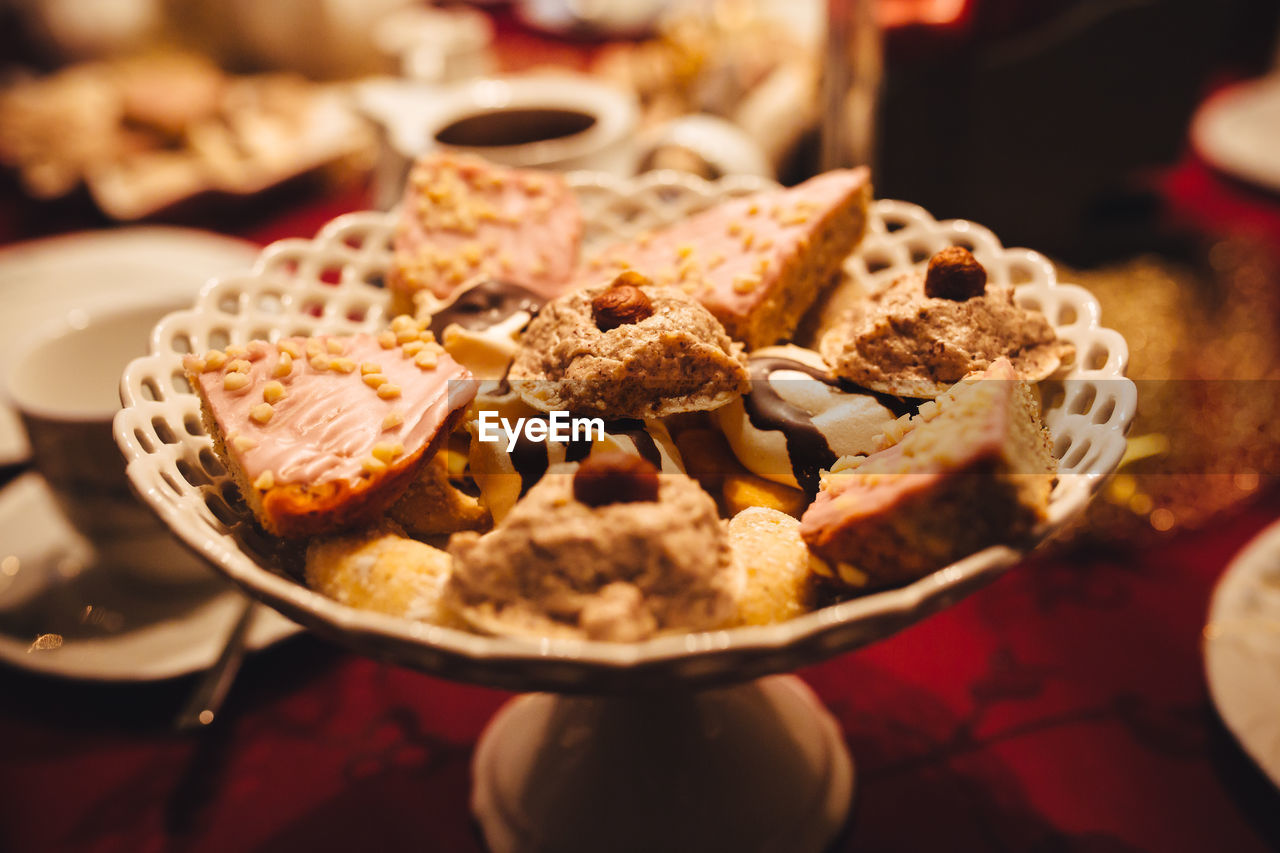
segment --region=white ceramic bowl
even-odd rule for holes
[[[265,249],[252,271],[210,282],[192,309],[170,315],[152,331],[152,354],[132,362],[121,381],[125,407],[115,420],[115,432],[137,490],[185,542],[248,592],[310,628],[358,650],[452,678],[512,689],[579,692],[636,690],[733,682],[789,670],[870,643],[941,609],[998,576],[1021,557],[1019,550],[992,546],[907,586],[845,601],[778,625],[665,636],[634,644],[487,637],[347,607],[308,588],[278,565],[273,541],[256,529],[200,426],[199,403],[182,378],[181,354],[258,337],[377,329],[386,322],[387,294],[377,286],[390,265],[391,214],[357,213],[332,221],[313,240],[284,240]],[[1137,399],[1133,384],[1123,377],[1128,352],[1122,336],[1100,326],[1098,303],[1081,287],[1058,283],[1051,263],[1034,251],[1004,248],[987,229],[966,221],[936,221],[920,207],[896,201],[876,201],[871,210],[870,234],[849,264],[851,273],[876,280],[893,278],[949,244],[969,245],[995,281],[1018,282],[1018,300],[1039,307],[1079,352],[1064,393],[1050,396],[1045,414],[1061,464],[1061,478],[1052,495],[1048,521],[1036,537],[1050,536],[1081,511],[1120,460]],[[587,248],[681,217],[724,198],[769,186],[760,179],[734,178],[712,183],[668,171],[627,181],[581,172],[568,176],[584,209]]]

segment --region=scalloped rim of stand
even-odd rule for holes
[[[386,323],[386,293],[376,286],[389,265],[393,213],[346,214],[325,225],[313,240],[286,239],[265,248],[251,272],[214,279],[202,289],[195,308],[168,316],[152,331],[150,355],[131,362],[121,381],[122,408],[113,425],[135,489],[184,542],[250,593],[311,628],[360,649],[450,677],[514,689],[626,689],[632,680],[638,685],[729,682],[784,671],[872,642],[947,606],[1017,562],[1024,552],[1004,545],[987,548],[908,585],[844,601],[780,624],[661,636],[637,643],[485,636],[345,606],[254,560],[232,535],[251,526],[218,495],[229,482],[199,425],[199,401],[181,378],[181,354],[219,344],[219,333],[233,342],[325,330],[347,332],[375,329]],[[846,267],[873,285],[924,264],[931,253],[951,244],[967,245],[988,269],[990,280],[1016,283],[1019,302],[1042,309],[1060,335],[1076,344],[1078,357],[1063,378],[1076,381],[1045,415],[1062,468],[1045,524],[1035,531],[1029,546],[1053,534],[1079,513],[1120,461],[1136,405],[1136,389],[1124,375],[1128,353],[1122,336],[1101,326],[1097,301],[1083,288],[1057,282],[1053,264],[1034,250],[1004,248],[988,229],[966,220],[935,221],[922,207],[884,199],[872,204],[868,235]],[[764,179],[735,177],[713,182],[672,172],[655,172],[632,182],[587,172],[567,175],[584,211],[585,251],[623,236],[678,219],[715,201],[774,186]]]

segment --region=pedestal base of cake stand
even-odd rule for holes
[[[737,686],[703,691],[604,697],[533,694],[514,699],[498,712],[480,739],[473,761],[472,809],[492,853],[683,850],[753,852],[821,853],[841,830],[853,801],[853,766],[838,725],[808,687],[795,676],[773,676]]]

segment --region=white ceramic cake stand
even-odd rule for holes
[[[493,853],[512,851],[820,851],[826,849],[846,821],[853,796],[853,766],[838,725],[805,684],[793,675],[774,675],[731,687],[699,691],[673,690],[626,696],[570,697],[544,693],[521,696],[503,707],[484,731],[473,760],[472,808]]]
[[[845,820],[852,793],[852,766],[839,729],[799,679],[775,675],[872,642],[938,611],[991,580],[1080,512],[1121,459],[1137,395],[1123,374],[1128,352],[1121,336],[1100,326],[1098,304],[1083,288],[1058,283],[1051,263],[1033,251],[1004,248],[988,230],[968,221],[936,221],[918,206],[882,200],[872,206],[868,236],[847,266],[851,275],[871,285],[894,278],[950,244],[970,247],[993,281],[1018,284],[1018,301],[1043,311],[1062,337],[1074,343],[1078,356],[1061,381],[1047,389],[1045,411],[1061,473],[1044,525],[1017,547],[994,546],[906,586],[843,602],[778,625],[666,636],[634,644],[487,637],[349,608],[310,590],[278,565],[275,542],[255,528],[201,426],[198,401],[182,376],[181,355],[260,337],[379,329],[387,322],[385,293],[378,287],[390,263],[391,215],[358,213],[336,219],[311,240],[286,240],[266,248],[251,271],[210,281],[191,310],[170,315],[153,330],[150,355],[131,363],[122,380],[123,404],[114,428],[136,489],[187,545],[252,595],[316,632],[368,654],[447,677],[538,694],[516,699],[494,718],[475,753],[474,811],[493,850],[648,850],[819,851],[829,844]],[[587,248],[673,220],[718,200],[768,186],[758,179],[727,179],[713,184],[673,173],[653,173],[630,183],[582,172],[569,176],[585,212]]]

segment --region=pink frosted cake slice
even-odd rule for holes
[[[465,369],[452,360],[423,328],[409,317],[397,317],[390,328],[376,335],[328,336],[283,339],[274,345],[261,340],[185,358],[186,376],[201,398],[205,426],[254,514],[265,529],[283,538],[330,532],[375,519],[410,485],[437,437],[447,434],[453,415],[464,409],[475,395],[477,383]]]
[[[1028,382],[1018,380],[1009,360],[1001,358],[987,370],[964,379],[914,417],[895,422],[886,434],[887,449],[833,467],[815,501],[802,516],[801,535],[829,573],[847,586],[860,590],[906,583],[996,543],[1015,542],[1045,518],[1055,467],[1048,436],[1040,421],[1039,406]]]
[[[732,338],[754,349],[790,336],[808,307],[838,278],[842,264],[863,237],[870,194],[869,172],[865,169],[829,171],[793,188],[767,192],[728,201],[665,228],[609,248],[583,266],[575,282],[581,285],[595,284],[612,273],[631,267],[660,285],[676,285],[694,296],[720,320]]]
[[[562,177],[554,173],[502,168],[475,157],[433,153],[418,160],[410,172],[393,241],[394,261],[387,284],[391,291],[393,312],[412,313],[415,294],[425,291],[442,300],[479,277],[494,278],[524,287],[550,299],[564,290],[577,263],[582,224],[576,199]]]

